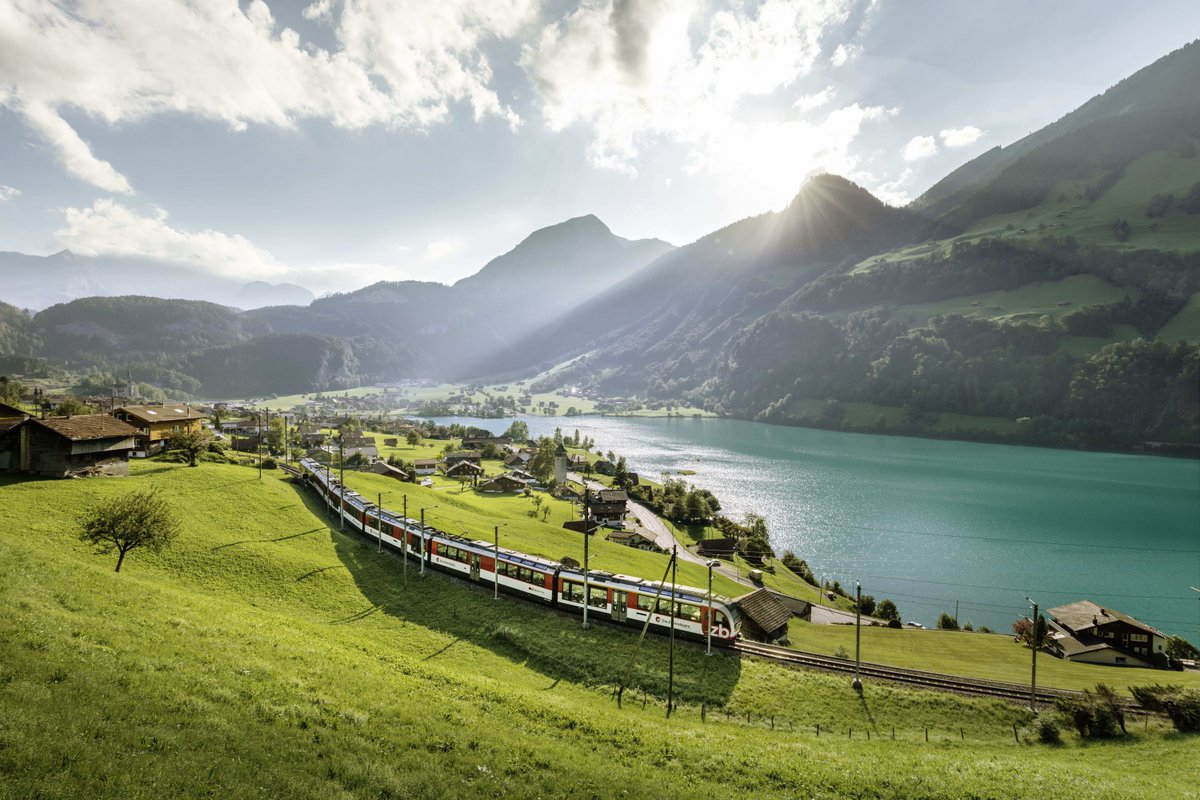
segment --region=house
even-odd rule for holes
[[[601,475],[612,476],[615,472],[615,465],[611,462],[605,459],[599,459],[593,465],[593,470]]]
[[[504,466],[521,468],[527,466],[529,462],[533,459],[533,454],[527,451],[520,451],[511,455],[504,460]]]
[[[737,538],[706,538],[698,541],[698,553],[703,556],[711,556],[728,558],[732,558],[736,550]]]
[[[627,508],[628,497],[625,491],[607,489],[598,491],[591,499],[589,505],[589,513],[592,518],[601,524],[610,525],[620,525],[623,521]]]
[[[444,473],[448,478],[461,479],[474,479],[484,475],[485,471],[480,465],[464,460],[455,463],[444,468]]]
[[[509,471],[507,475],[527,485],[536,485],[538,482],[538,478],[525,470],[514,469]]]
[[[129,475],[128,460],[135,446],[137,429],[105,413],[41,419],[24,419],[8,418],[0,421],[0,472],[17,472],[50,477],[68,477],[94,475]]]
[[[476,487],[477,491],[490,493],[507,492],[519,492],[523,491],[527,488],[525,484],[507,475],[499,475],[480,483]]]
[[[157,454],[165,447],[165,441],[175,434],[186,431],[197,432],[201,429],[201,423],[206,415],[192,409],[187,403],[132,405],[121,406],[112,412],[113,417],[138,429],[132,456],[141,458]]]
[[[29,413],[17,408],[4,403],[0,403],[0,419],[9,419],[14,418],[23,419],[31,415]]]
[[[482,450],[488,443],[500,448],[512,443],[511,437],[503,436],[493,436],[487,435],[464,436],[462,440],[462,447],[467,450]]]
[[[457,463],[462,462],[468,462],[479,465],[481,460],[480,453],[472,451],[458,451],[449,453],[444,456],[444,462],[447,469]]]
[[[586,455],[580,454],[574,454],[569,456],[568,461],[568,468],[574,471],[586,471],[588,468],[588,460]]]
[[[1154,666],[1165,665],[1166,634],[1123,613],[1097,604],[1089,600],[1083,600],[1050,609],[1046,612],[1049,621],[1048,627],[1050,640],[1047,650],[1065,660],[1102,664],[1133,666]]]
[[[412,477],[405,471],[393,466],[382,460],[377,460],[369,467],[367,471],[377,474],[384,475],[403,481],[411,481]]]
[[[424,476],[436,474],[437,468],[437,463],[436,459],[417,459],[413,462],[414,466],[414,471],[417,475]]]
[[[613,531],[606,536],[606,540],[614,542],[641,550],[653,552],[663,552],[661,548],[657,545],[656,541],[645,536],[635,531]]]

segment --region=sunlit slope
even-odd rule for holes
[[[635,635],[603,624],[582,631],[577,621],[433,574],[402,585],[397,559],[329,528],[309,499],[280,478],[234,467],[139,464],[125,480],[0,482],[0,725],[0,797],[302,797],[611,796],[1040,797],[1051,783],[1058,797],[1194,797],[1194,742],[1164,734],[1158,724],[1121,745],[1050,749],[1013,744],[1012,723],[1025,720],[1015,707],[869,685],[861,701],[840,677],[788,671],[683,644],[676,651],[676,690],[685,704],[670,722],[664,716],[666,642],[654,636],[634,656]],[[92,553],[70,534],[71,509],[128,488],[160,485],[185,518],[184,534],[163,556],[135,552],[116,575],[110,558]],[[619,709],[608,690],[626,675],[632,685]],[[1136,785],[1127,781],[1130,758],[1144,769]],[[700,701],[710,702],[707,722],[700,721]]]

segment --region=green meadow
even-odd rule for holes
[[[124,479],[0,482],[0,798],[117,798],[680,797],[1041,798],[1086,798],[1197,797],[1194,737],[1181,737],[1155,721],[1117,742],[1082,744],[1071,735],[1060,748],[1035,744],[1027,713],[1010,704],[869,684],[859,697],[841,676],[791,670],[722,652],[707,658],[697,644],[680,643],[675,652],[675,714],[667,717],[667,640],[600,623],[583,630],[578,619],[432,573],[404,581],[399,558],[333,526],[315,499],[278,472],[209,464],[195,468],[143,461]],[[159,486],[184,520],[180,539],[160,555],[134,550],[118,575],[112,555],[98,555],[74,536],[75,511],[116,492]],[[627,685],[618,706],[614,689]]]

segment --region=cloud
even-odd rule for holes
[[[793,108],[802,113],[808,112],[827,105],[833,98],[837,91],[832,86],[828,86],[819,92],[812,94],[800,96],[793,104]]]
[[[318,0],[303,9],[302,16],[306,19],[312,21],[329,21],[332,17],[331,0]]]
[[[938,147],[934,136],[915,136],[903,148],[902,155],[905,161],[915,161],[933,156],[938,152]]]
[[[704,17],[701,4],[693,0],[604,0],[588,3],[543,28],[536,40],[523,48],[521,63],[535,87],[542,116],[550,130],[559,131],[577,124],[591,127],[590,161],[597,166],[633,173],[641,149],[646,143],[665,140],[686,144],[694,155],[704,152],[709,141],[728,137],[735,127],[734,112],[745,98],[770,95],[811,71],[821,51],[821,37],[846,19],[851,0],[820,0],[802,3],[768,0],[752,6],[733,3]]]
[[[288,269],[269,253],[243,237],[210,230],[191,232],[175,228],[167,223],[167,212],[155,207],[150,215],[143,215],[111,199],[99,199],[88,208],[68,208],[65,212],[66,226],[53,234],[58,244],[85,255],[105,255],[157,259],[201,269],[230,277],[253,279],[277,278]]]
[[[427,244],[424,250],[423,261],[427,263],[434,263],[443,261],[463,251],[467,245],[462,239],[454,238],[434,241]]]
[[[337,48],[331,51],[301,40],[299,33],[278,25],[265,2],[252,0],[242,9],[237,0],[125,0],[115,3],[85,2],[63,6],[44,0],[9,0],[0,12],[0,104],[21,114],[29,125],[57,148],[61,162],[72,174],[109,191],[129,192],[128,181],[107,162],[97,158],[59,114],[66,107],[114,124],[171,112],[223,121],[236,131],[253,124],[290,127],[299,119],[321,118],[346,129],[380,125],[399,128],[423,128],[446,120],[454,103],[468,104],[477,119],[494,115],[515,126],[519,120],[492,90],[493,75],[482,48],[486,40],[511,38],[536,16],[535,0],[400,0],[343,0],[336,22],[334,6],[320,0],[303,11],[311,20],[325,17],[333,25]]]
[[[947,129],[941,130],[939,134],[944,145],[951,148],[962,147],[972,144],[981,138],[986,133],[975,126],[966,126],[958,129]]]
[[[830,58],[830,64],[834,67],[840,67],[853,60],[862,54],[863,50],[862,45],[842,43],[838,44]]]
[[[12,200],[21,195],[22,193],[19,189],[5,185],[0,184],[0,203],[4,203]]]
[[[74,129],[55,112],[42,104],[37,102],[24,104],[22,109],[25,120],[54,150],[58,161],[69,174],[106,191],[120,193],[132,193],[132,188],[126,177],[120,173],[108,162],[96,157],[89,146],[79,136]]]

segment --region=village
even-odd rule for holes
[[[110,412],[53,416],[45,406],[39,413],[0,403],[0,473],[45,478],[71,478],[130,475],[130,462],[191,450],[191,456],[271,468],[306,457],[334,469],[365,472],[441,491],[529,499],[530,516],[548,518],[551,499],[575,506],[578,522],[564,522],[564,529],[602,535],[606,541],[649,553],[666,554],[681,544],[680,557],[707,566],[746,589],[734,602],[743,613],[745,637],[787,644],[790,620],[832,626],[905,627],[891,601],[862,603],[835,582],[817,585],[806,565],[789,552],[778,560],[765,542],[754,545],[750,530],[723,518],[699,540],[683,541],[657,512],[664,510],[663,488],[631,471],[622,459],[609,460],[590,442],[560,435],[534,442],[518,420],[507,435],[398,417],[380,417],[370,431],[355,413],[270,413],[253,407],[160,402],[115,404]],[[1149,668],[1196,668],[1196,662],[1176,638],[1104,604],[1083,599],[1046,610],[1045,626],[1013,625],[1017,640],[1040,636],[1043,651],[1066,662]],[[955,630],[959,622],[945,615],[938,627]],[[692,487],[691,504],[707,501]]]

